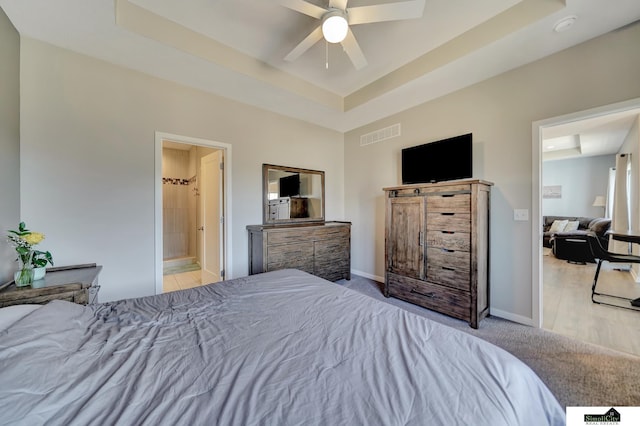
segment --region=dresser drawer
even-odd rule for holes
[[[458,193],[454,194],[430,195],[426,196],[427,204],[427,212],[456,212],[469,213],[471,206],[471,195],[468,193]]]
[[[321,224],[305,225],[289,225],[267,226],[251,225],[247,227],[249,234],[249,274],[255,274],[270,271],[289,268],[298,269],[332,281],[343,279],[350,279],[350,222],[325,222]]]
[[[267,259],[268,259],[266,271],[270,271],[289,268],[299,269],[313,274],[314,270],[314,264],[313,260],[314,252],[313,242],[305,242],[307,243],[286,244],[276,245],[267,247]]]
[[[469,233],[459,232],[437,231],[427,231],[426,236],[427,234],[426,245],[430,248],[441,248],[458,251],[470,251],[471,242]]]
[[[470,316],[470,296],[468,292],[459,291],[435,284],[396,275],[391,273],[387,273],[387,290],[390,296],[396,297],[421,306],[430,309],[447,314],[460,319],[469,320]]]
[[[270,245],[285,244],[297,241],[304,242],[324,240],[330,240],[338,238],[348,239],[350,235],[350,230],[348,227],[328,226],[319,228],[317,227],[298,227],[280,230],[271,231],[267,232],[267,244]]]
[[[456,232],[464,232],[469,233],[471,229],[471,218],[469,213],[451,212],[443,212],[431,213],[427,212],[427,229],[432,230],[440,230]]]

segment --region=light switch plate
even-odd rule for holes
[[[529,219],[528,209],[514,209],[514,221],[528,221]]]

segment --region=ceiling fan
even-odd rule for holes
[[[393,3],[347,8],[347,0],[329,0],[328,8],[321,7],[303,0],[279,0],[280,4],[290,9],[307,15],[322,21],[322,24],[318,26],[285,57],[285,61],[294,61],[324,37],[328,43],[340,43],[349,57],[356,69],[360,69],[367,65],[365,57],[350,28],[352,25],[418,18],[422,16],[425,3],[425,0],[413,0]]]

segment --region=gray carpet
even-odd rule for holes
[[[476,336],[504,349],[520,359],[536,372],[554,394],[562,406],[640,406],[640,358],[576,340],[540,329],[525,326],[495,317],[488,317],[482,321],[478,330],[474,330],[465,322],[392,298],[385,298],[382,293],[382,284],[362,277],[354,276],[350,281],[342,280],[337,283],[359,292]]]

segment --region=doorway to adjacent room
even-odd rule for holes
[[[629,121],[625,150],[629,149],[629,138],[637,138],[638,116],[640,112],[640,99],[629,101],[553,118],[533,123],[533,173],[532,206],[533,260],[532,299],[533,325],[574,338],[629,353],[640,354],[640,347],[631,336],[637,336],[637,312],[591,303],[591,287],[596,267],[595,263],[578,261],[567,262],[564,256],[543,245],[543,220],[546,215],[592,216],[597,217],[606,216],[604,203],[597,203],[598,198],[607,199],[607,186],[610,165],[602,165],[603,160],[615,164],[615,154],[581,159],[558,160],[566,162],[563,168],[577,167],[577,162],[583,162],[593,169],[597,164],[600,169],[598,189],[588,182],[590,178],[580,177],[578,172],[555,192],[565,197],[570,195],[572,209],[567,212],[557,209],[559,200],[549,196],[543,197],[543,185],[557,185],[559,181],[550,182],[548,173],[556,169],[543,167],[543,162],[548,156],[543,155],[545,135],[553,135],[556,129],[563,127],[578,129],[582,123],[589,123],[592,133],[599,127],[604,130],[606,122],[613,129],[625,122]],[[597,285],[608,289],[610,293],[629,295],[640,295],[640,284],[635,281],[636,274],[618,270],[605,262]],[[603,130],[598,137],[598,143],[613,143]],[[640,182],[634,182],[633,194],[640,194]],[[584,153],[596,147],[585,146],[578,149]],[[577,192],[583,193],[584,200],[576,201]],[[640,148],[635,146],[634,151],[636,156]],[[640,147],[640,139],[634,143]],[[588,175],[595,175],[592,169]],[[550,210],[552,204],[557,207]]]
[[[156,133],[156,293],[180,290],[224,280],[227,272],[225,267],[228,247],[228,200],[230,148],[227,144],[175,135]]]

